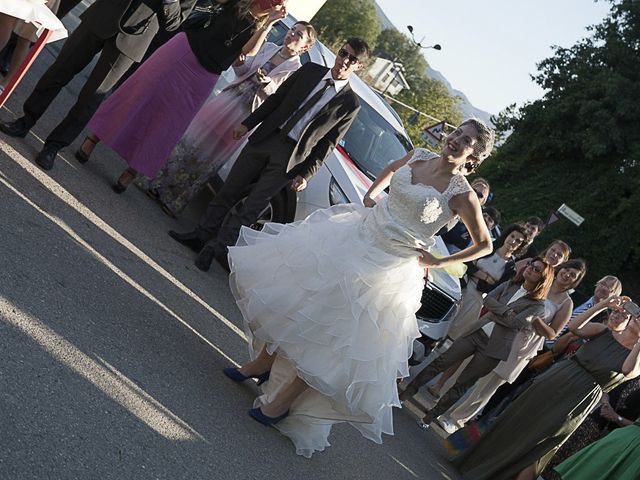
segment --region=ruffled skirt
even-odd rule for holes
[[[381,444],[382,433],[393,434],[392,407],[400,407],[395,379],[408,376],[407,358],[411,355],[413,340],[419,336],[415,313],[419,309],[425,271],[419,265],[417,252],[407,253],[404,257],[385,252],[376,245],[363,226],[363,220],[372,210],[357,205],[340,205],[317,211],[302,221],[290,224],[267,224],[261,232],[244,227],[235,246],[229,249],[231,288],[245,321],[246,332],[251,341],[250,352],[253,358],[266,345],[268,351],[278,355],[270,376],[254,406],[266,404],[298,375],[310,386],[294,403],[287,418],[275,426],[294,442],[298,454],[308,457],[330,445],[327,440],[332,424],[347,421],[369,439]]]

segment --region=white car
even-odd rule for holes
[[[302,219],[318,209],[341,203],[362,203],[362,198],[377,175],[390,161],[400,158],[413,148],[399,117],[386,101],[355,75],[350,78],[350,86],[360,99],[361,108],[356,118],[344,137],[310,181],[306,189],[297,194],[288,189],[283,189],[263,212],[254,228],[259,228],[266,222],[289,222]],[[418,313],[420,330],[426,336],[415,350],[415,361],[419,361],[429,344],[446,336],[449,320],[455,314],[461,294],[458,280],[441,270],[433,270],[429,273],[422,301],[423,305]],[[301,57],[302,62],[312,61],[329,67],[333,65],[335,55],[318,41],[312,48]],[[296,21],[289,17],[273,27],[268,40],[280,45],[289,27]],[[232,71],[224,74],[216,87],[217,91],[225,87],[233,77]],[[219,173],[220,181],[225,179],[235,158],[225,164]],[[448,254],[443,241],[438,236],[436,248],[442,256]]]

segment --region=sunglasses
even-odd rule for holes
[[[348,59],[351,64],[355,63],[360,62],[360,59],[356,56],[352,54],[351,54],[344,48],[340,48],[338,51],[338,56]]]

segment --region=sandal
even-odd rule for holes
[[[75,158],[80,162],[78,163],[84,164],[88,161],[93,150],[99,141],[97,137],[89,135],[84,140],[81,146],[75,153]],[[88,154],[82,149],[86,142],[90,142],[91,146],[91,150]]]
[[[116,183],[112,186],[113,192],[120,194],[124,192],[133,181],[137,175],[137,171],[131,168],[127,168],[119,177]]]

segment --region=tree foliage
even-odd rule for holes
[[[544,97],[517,110],[513,108],[499,116],[501,131],[514,130],[501,148],[482,167],[480,173],[491,180],[495,190],[499,192],[498,205],[508,219],[515,220],[531,215],[543,216],[565,202],[586,219],[578,228],[564,220],[551,226],[541,237],[541,245],[555,237],[566,239],[574,250],[574,256],[581,256],[588,260],[590,282],[606,274],[618,274],[624,279],[625,291],[640,292],[640,284],[637,273],[640,263],[640,110],[640,2],[633,0],[611,0],[612,8],[608,17],[600,24],[591,28],[590,35],[570,48],[555,47],[553,56],[541,62],[535,81],[548,91]]]
[[[351,0],[347,2],[340,0],[327,0],[311,21],[317,31],[323,43],[335,51],[342,46],[348,37],[360,37],[368,43],[371,49],[375,47],[377,38],[381,30],[381,26],[378,17],[374,0]]]
[[[459,99],[451,95],[444,84],[427,76],[428,64],[420,48],[406,35],[395,29],[387,29],[382,31],[378,37],[375,53],[377,56],[402,63],[405,70],[404,75],[410,88],[402,90],[395,96],[398,100],[432,116],[454,124],[462,120],[462,115],[458,107]],[[414,144],[420,145],[424,143],[420,136],[423,128],[433,122],[420,115],[415,125],[408,121],[415,113],[411,110],[398,105],[397,109]]]

